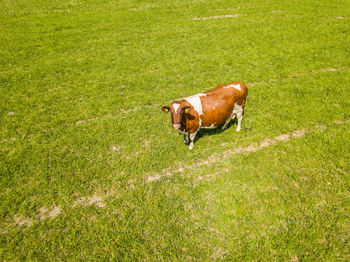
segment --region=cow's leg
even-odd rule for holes
[[[187,144],[190,142],[189,135],[189,133],[185,133],[184,136],[184,143]]]
[[[241,125],[243,117],[244,111],[243,113],[243,109],[241,106],[237,111],[237,118],[238,122],[236,130],[238,133],[241,129]]]
[[[230,122],[231,121],[231,117],[227,119],[225,123],[222,127],[222,130],[225,130]]]
[[[231,116],[231,120],[234,120],[236,117],[236,113],[233,113]]]
[[[225,130],[230,122],[230,121],[235,119],[236,115],[236,111],[234,109],[230,116],[226,121],[222,128],[222,130]]]
[[[224,125],[222,126],[222,130],[225,130],[230,122],[232,120],[236,117],[236,113],[234,111],[226,121]]]
[[[194,143],[193,142],[195,137],[197,133],[197,131],[193,132],[195,133],[189,134],[189,138],[190,142],[189,149],[193,149]]]

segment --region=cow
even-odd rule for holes
[[[171,112],[172,127],[180,132],[178,134],[184,134],[185,140],[185,144],[189,144],[189,149],[193,149],[195,136],[200,128],[207,128],[211,129],[222,125],[222,130],[225,130],[230,122],[232,120],[237,116],[238,123],[236,130],[238,133],[241,129],[241,124],[243,117],[248,90],[245,84],[241,82],[233,82],[226,85],[220,84],[217,87],[206,92],[191,96],[178,101],[174,101],[168,106],[162,107],[162,111],[166,113]]]

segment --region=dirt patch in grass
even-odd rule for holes
[[[113,152],[118,151],[120,150],[120,147],[118,146],[113,145],[109,147],[110,151],[115,151]]]
[[[87,197],[82,197],[78,199],[73,203],[72,207],[83,206],[89,206],[94,205],[98,207],[103,207],[106,205],[103,202],[103,198],[100,196],[99,196],[93,195],[95,196]]]
[[[248,9],[255,8],[259,8],[262,6],[255,6],[247,7],[243,7],[237,6],[239,7],[229,8],[225,8],[213,9],[211,10],[222,11],[236,10],[243,9]]]
[[[232,15],[221,15],[217,16],[203,17],[197,17],[191,19],[193,20],[210,20],[215,19],[230,18],[234,18],[240,16],[242,16],[242,14],[236,14]]]
[[[79,125],[84,123],[92,121],[96,121],[98,119],[94,118],[89,118],[91,119],[79,120],[75,122],[75,125]]]
[[[50,210],[45,207],[40,208],[39,210],[39,214],[38,216],[39,220],[43,220],[47,218],[53,218],[60,214],[61,212],[61,206],[53,206]]]
[[[336,20],[341,19],[339,20],[346,19],[347,19],[347,17],[339,16],[335,17],[332,17],[320,18],[320,20]]]
[[[222,248],[219,247],[211,256],[210,259],[214,261],[216,261],[220,259],[223,259],[225,255],[228,252],[226,251]]]
[[[26,218],[23,217],[19,215],[15,215],[13,218],[14,222],[14,224],[22,227],[28,227],[32,225],[33,224],[33,220]]]
[[[154,175],[156,176],[147,177],[147,182],[150,182],[158,180],[161,178],[161,175]]]

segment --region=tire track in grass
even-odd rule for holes
[[[37,223],[41,222],[45,220],[54,218],[60,215],[62,211],[62,207],[59,205],[55,206],[38,208],[36,214],[31,217],[24,217],[18,214],[13,216],[12,221],[0,221],[0,234],[5,234],[11,229],[18,227],[21,229],[28,228]],[[106,207],[103,201],[104,196],[95,194],[88,197],[83,197],[77,198],[71,205],[67,206],[72,209],[73,208],[93,206],[100,208]]]
[[[28,218],[22,216],[17,214],[18,215],[13,216],[13,221],[12,223],[6,222],[1,223],[0,232],[0,234],[5,234],[9,228],[14,228],[12,227],[17,226],[21,228],[26,228],[31,226],[34,224],[50,218],[53,218],[57,216],[61,213],[62,209],[63,208],[59,205],[57,206],[51,206],[50,208],[44,207],[39,208],[37,213],[34,217]]]
[[[206,17],[195,17],[191,19],[193,20],[210,20],[226,18],[234,18],[242,16],[247,16],[247,14],[229,14],[225,15],[210,16]],[[241,8],[228,8],[226,9],[215,9],[219,11],[230,10],[237,10]],[[278,10],[271,10],[270,13],[272,14],[277,13],[281,13],[284,11]]]
[[[230,14],[232,15],[228,14],[230,15],[221,15],[217,16],[203,17],[195,17],[191,19],[194,20],[211,20],[216,19],[229,18],[233,18],[241,16],[245,16],[245,14]]]
[[[176,173],[181,173],[187,170],[210,165],[213,163],[221,162],[234,156],[239,154],[256,152],[270,146],[272,146],[282,142],[286,142],[292,139],[296,139],[304,137],[308,133],[316,131],[320,131],[322,132],[327,129],[327,125],[317,125],[310,128],[306,128],[289,133],[284,134],[271,138],[267,138],[259,143],[253,143],[247,146],[243,147],[238,147],[235,149],[229,149],[224,151],[220,153],[215,153],[211,155],[205,160],[199,161],[195,163],[188,165],[184,165],[181,163],[164,169],[159,173],[151,176],[147,176],[145,180],[149,183],[168,177],[168,178],[172,177]],[[348,120],[337,120],[332,123],[338,125],[344,124],[350,122],[349,118]]]
[[[350,122],[350,118],[345,120],[337,120],[327,125],[318,125],[283,134],[270,138],[265,139],[259,143],[253,143],[244,147],[238,147],[235,149],[229,149],[222,152],[213,154],[204,160],[197,162],[193,164],[185,165],[182,163],[165,168],[157,174],[148,174],[142,179],[129,179],[130,190],[134,189],[137,184],[146,183],[152,183],[159,180],[173,177],[177,173],[182,173],[186,170],[194,169],[204,166],[209,166],[212,164],[224,161],[237,155],[247,153],[253,153],[263,149],[280,143],[287,142],[293,139],[298,139],[304,137],[307,133],[311,133],[316,131],[323,132],[331,125],[342,125]],[[6,234],[10,229],[17,228],[23,229],[28,228],[37,223],[39,223],[45,220],[54,218],[60,215],[62,211],[61,206],[53,206],[49,208],[45,207],[39,208],[37,214],[32,217],[28,218],[18,215],[14,215],[10,221],[0,221],[0,234]],[[104,208],[105,206],[104,199],[112,196],[115,197],[121,197],[122,195],[116,195],[115,189],[103,194],[95,194],[91,196],[80,197],[76,199],[72,204],[67,206],[68,209],[81,208],[83,207],[94,206],[98,208]],[[211,177],[215,176],[220,174],[210,174]],[[203,176],[199,178],[195,180],[202,180]]]
[[[225,8],[211,9],[209,10],[216,11],[223,11],[234,10],[245,9],[260,8],[263,6],[236,6],[238,7],[229,8]]]
[[[191,19],[193,20],[209,20],[227,18],[235,18],[241,16],[247,16],[247,14],[229,14],[225,15],[221,15],[204,17],[195,17]],[[334,17],[327,17],[315,18],[322,21],[323,20],[337,20],[348,19],[348,17],[341,16],[338,16]],[[238,10],[242,8],[237,7],[239,8],[233,8],[219,9],[215,9],[213,10],[221,11]],[[283,13],[283,11],[281,10],[272,10],[268,13],[272,14]],[[301,17],[303,16],[297,15],[288,15],[288,17]],[[248,19],[251,21],[257,21],[254,19]],[[250,8],[248,7],[247,7],[245,8]]]

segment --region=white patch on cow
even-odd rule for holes
[[[213,129],[217,127],[213,124],[209,125],[211,126],[202,126],[202,128],[211,129]]]
[[[189,135],[190,144],[189,147],[190,150],[193,149],[194,143],[195,142],[193,142],[195,137],[197,133],[197,131]]]
[[[232,114],[237,114],[237,112],[239,112],[243,110],[243,108],[239,105],[236,103],[235,102],[234,107]]]
[[[235,102],[233,111],[232,113],[232,117],[231,117],[233,120],[233,116],[236,115],[237,117],[238,122],[236,130],[238,133],[241,129],[241,124],[243,117],[243,108],[237,104]]]
[[[233,120],[237,116],[238,121],[238,125],[237,126],[236,131],[239,132],[241,128],[241,124],[243,116],[242,114],[243,112],[243,108],[236,103],[235,102],[234,107],[230,116],[226,121],[222,128],[222,130],[225,130],[232,119]]]
[[[200,97],[205,96],[207,95],[202,93],[200,94],[199,94],[185,98],[185,99],[194,109],[197,112],[199,116],[199,127],[201,127],[202,119],[201,121],[201,116],[203,113],[202,108],[202,104],[200,98]]]
[[[180,104],[175,103],[174,102],[173,107],[176,114],[178,109],[180,105]]]
[[[241,91],[241,87],[240,84],[234,85],[236,84],[231,84],[222,88],[231,88],[232,87],[240,91]]]

